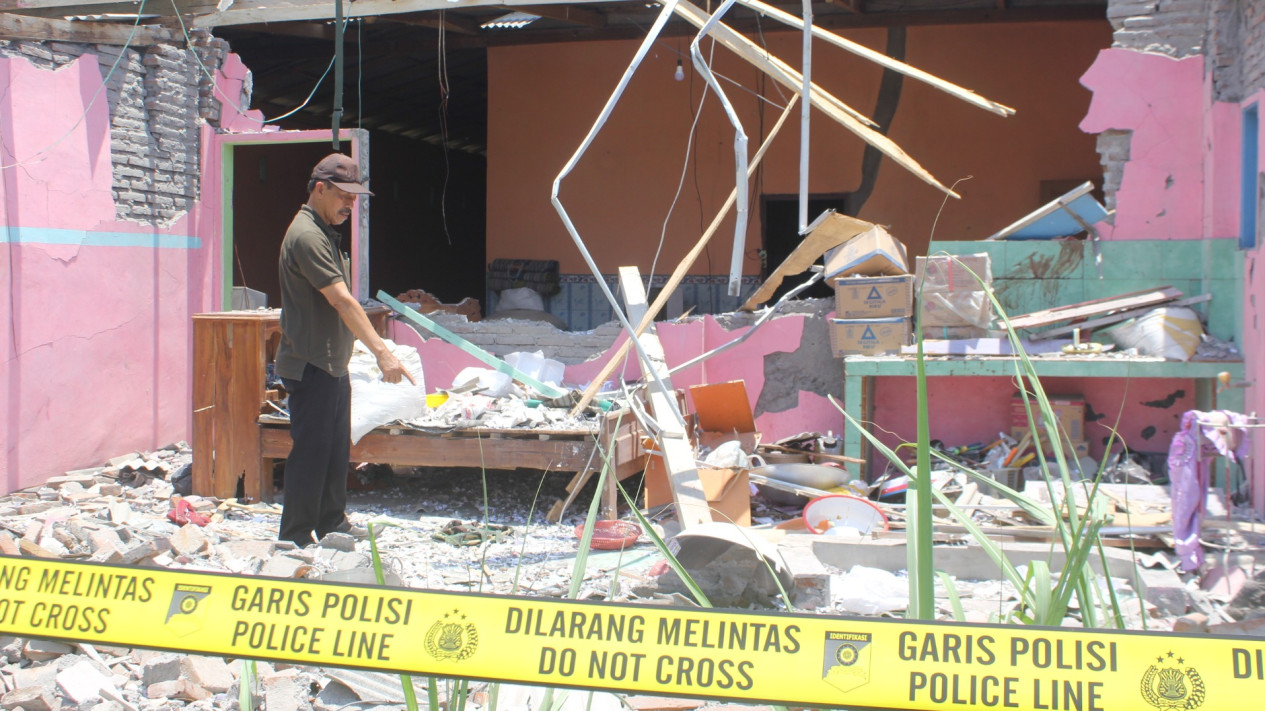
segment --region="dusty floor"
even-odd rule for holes
[[[173,483],[190,459],[188,449],[179,446],[105,467],[51,479],[45,486],[0,497],[0,552],[259,575],[320,577],[369,581],[369,543],[348,538],[300,550],[275,543],[279,506],[237,505],[196,497],[185,499],[211,519],[207,526],[177,525],[166,516],[173,507]],[[533,470],[483,472],[465,469],[392,470],[372,465],[355,471],[348,513],[356,525],[374,525],[387,570],[405,587],[564,598],[572,579],[577,553],[576,525],[583,521],[597,484],[590,482],[560,523],[545,522],[544,514],[565,492],[569,474],[546,474]],[[241,664],[234,660],[186,657],[138,650],[60,644],[0,636],[0,706],[26,709],[55,708],[106,711],[236,708]],[[261,664],[255,691],[268,709],[400,709],[398,677],[327,668]],[[632,601],[657,594],[652,567],[662,557],[644,534],[633,548],[589,555],[579,598]],[[810,612],[823,615],[900,613],[904,606],[904,579],[885,573],[889,596],[857,596],[856,590],[878,588],[874,571],[822,566],[834,597]],[[1008,583],[991,580],[955,580],[969,620],[1006,610],[1017,596]],[[597,694],[596,708],[685,709],[708,705],[703,701]],[[1130,594],[1128,581],[1113,579],[1135,629],[1146,614],[1149,629],[1171,629],[1175,620]],[[540,708],[542,689],[502,685],[498,690],[498,709]],[[755,522],[766,526],[796,518],[796,507],[773,507],[758,496],[752,500]],[[1196,594],[1192,608],[1207,613],[1213,622],[1229,621],[1229,601]],[[1238,618],[1260,616],[1264,573],[1253,598],[1239,601]],[[476,685],[466,708],[486,708],[490,701],[487,685]],[[578,709],[587,703],[587,694],[569,692],[563,707]],[[98,691],[77,689],[70,680],[86,676],[100,684]],[[446,681],[438,691],[444,700],[455,690]],[[639,476],[624,481],[635,491]],[[1187,581],[1198,594],[1198,580]]]

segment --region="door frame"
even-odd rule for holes
[[[220,209],[214,234],[219,236],[220,258],[214,262],[212,284],[220,284],[219,310],[231,310],[234,235],[233,186],[235,147],[243,145],[256,145],[331,142],[331,133],[328,129],[215,134],[211,138],[211,150],[207,153],[214,163],[207,167],[208,183],[220,187]],[[350,249],[352,280],[348,290],[360,301],[368,299],[369,277],[369,196],[356,200],[351,221]],[[340,140],[351,144],[351,157],[359,164],[361,175],[369,175],[369,134],[366,129],[346,128],[339,131]]]

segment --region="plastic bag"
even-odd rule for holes
[[[1123,348],[1136,348],[1140,355],[1159,356],[1169,360],[1187,361],[1193,356],[1201,340],[1203,330],[1197,313],[1191,309],[1182,307],[1159,307],[1114,328],[1109,333],[1115,343]]]
[[[375,358],[360,341],[356,341],[349,367],[351,386],[351,440],[354,445],[367,433],[377,427],[399,420],[410,420],[424,415],[427,409],[425,380],[420,356],[415,348],[401,345],[385,340],[387,346],[413,378],[415,384],[410,384],[407,380],[394,384],[383,381]]]
[[[500,292],[496,310],[499,311],[525,309],[540,311],[544,310],[544,301],[540,294],[531,288],[523,287],[506,289]]]
[[[858,565],[840,577],[831,588],[841,592],[836,594],[836,602],[844,611],[856,614],[870,615],[906,609],[909,603],[909,585],[907,580],[887,571]]]

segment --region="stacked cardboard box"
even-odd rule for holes
[[[916,271],[920,292],[922,327],[924,337],[950,339],[977,338],[986,336],[993,317],[992,303],[988,296],[992,278],[990,256],[986,253],[966,255],[939,255],[916,258]]]
[[[1085,399],[1080,395],[1049,395],[1050,406],[1056,420],[1065,455],[1075,458],[1088,454],[1088,444],[1085,439],[1084,417]],[[1018,439],[1023,437],[1030,432],[1030,424],[1021,394],[1017,394],[1012,398],[1011,409],[1011,436]],[[1053,447],[1049,444],[1044,421],[1044,416],[1034,398],[1029,398],[1036,426],[1035,440],[1039,443],[1044,452],[1053,453]]]
[[[904,245],[876,225],[825,254],[825,274],[835,288],[836,300],[835,316],[830,323],[830,345],[835,356],[899,353],[900,347],[909,343],[913,305],[913,276],[908,273]]]

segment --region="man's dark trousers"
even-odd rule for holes
[[[293,445],[285,464],[284,481],[284,502],[278,539],[294,542],[301,547],[313,542],[313,532],[318,540],[327,533],[346,527],[346,486],[350,457],[350,414],[351,392],[349,376],[335,377],[308,362],[304,369],[302,380],[282,379],[288,391]]]

